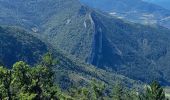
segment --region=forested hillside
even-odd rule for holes
[[[55,58],[55,62],[59,62],[53,66],[53,67],[55,74],[54,76],[56,77],[55,82],[56,83],[63,89],[67,89],[73,86],[82,86],[86,84],[88,84],[94,79],[103,82],[109,86],[111,86],[117,82],[115,81],[123,81],[122,83],[127,87],[132,87],[136,88],[140,87],[143,83],[136,81],[133,80],[118,74],[105,71],[88,64],[86,64],[78,60],[74,60],[61,53],[53,48],[49,45],[43,42],[22,29],[15,27],[9,27],[4,26],[0,27],[0,52],[1,50],[0,55],[1,62],[0,64],[7,68],[11,68],[14,63],[19,61],[23,61],[30,64],[30,65],[35,67],[36,63],[40,62],[42,56],[49,51],[50,52],[52,53],[54,58]]]
[[[0,0],[0,100],[167,100],[165,96],[170,95],[164,91],[169,89],[165,87],[170,86],[170,60],[169,62],[170,56],[170,11],[159,6],[139,0],[56,0]]]
[[[129,22],[121,20],[106,13],[100,12],[81,4],[78,0],[50,0],[46,1],[40,0],[32,1],[14,0],[0,0],[0,8],[2,11],[0,17],[1,24],[8,25],[16,25],[24,28],[36,37],[48,44],[52,50],[64,53],[68,58],[65,62],[68,66],[67,66],[65,70],[69,70],[71,64],[66,62],[72,60],[77,63],[81,62],[91,64],[98,67],[113,73],[116,73],[124,75],[133,79],[138,80],[145,82],[149,82],[154,79],[158,80],[164,85],[170,85],[169,68],[169,46],[170,37],[169,35],[170,31],[167,29],[157,25],[151,26],[136,24]],[[140,6],[144,5],[148,7],[153,7],[153,9],[159,10],[158,15],[167,15],[170,13],[166,10],[152,5],[146,5],[143,2]],[[80,75],[82,71],[77,70],[75,67],[71,69],[76,70]]]

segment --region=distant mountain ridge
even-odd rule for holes
[[[170,10],[170,6],[168,5],[170,5],[170,1],[168,0],[143,0],[145,1],[153,3],[163,7]]]
[[[150,24],[158,24],[168,28],[170,28],[170,10],[168,10],[164,8],[157,5],[152,4],[144,1],[145,0],[80,0],[80,1],[89,6],[95,8],[109,13],[113,16],[115,16],[121,19],[127,20],[135,23]]]

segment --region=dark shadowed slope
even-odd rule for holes
[[[47,47],[43,42],[29,34],[25,31],[17,28],[15,27],[0,27],[0,61],[4,63],[5,66],[10,66],[16,62],[22,60],[27,62],[31,64],[32,64],[36,63],[41,56],[42,55],[47,52]]]
[[[92,55],[93,60],[91,60],[94,65],[100,66],[104,66],[107,68],[112,68],[116,70],[118,72],[128,76],[132,78],[139,79],[144,81],[148,81],[152,79],[158,79],[166,83],[164,79],[168,80],[169,72],[169,51],[170,31],[164,28],[157,26],[155,27],[138,25],[138,24],[127,23],[120,20],[118,20],[106,16],[104,17],[97,14],[92,14],[95,23],[96,30],[96,34],[94,40],[95,45],[93,48],[93,57]]]

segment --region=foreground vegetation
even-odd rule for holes
[[[42,59],[42,61],[34,67],[30,66],[24,62],[20,61],[15,63],[12,68],[13,69],[7,69],[1,65],[0,70],[0,100],[166,100],[165,95],[165,93],[163,89],[159,84],[159,83],[155,81],[148,86],[146,86],[146,88],[144,92],[131,90],[126,88],[120,83],[114,85],[111,89],[109,88],[104,84],[93,81],[90,85],[84,87],[76,88],[70,88],[67,92],[62,90],[55,84],[54,80],[54,76],[53,67],[56,63],[57,62],[53,59],[51,54],[47,53]]]

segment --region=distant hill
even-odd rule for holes
[[[170,1],[168,0],[143,0],[145,1],[153,3],[161,6],[165,8],[170,10],[170,6],[168,5],[170,5]]]
[[[78,69],[81,67],[76,67],[72,66],[72,63],[66,63],[71,60],[91,64],[98,67],[108,71],[112,71],[112,74],[115,73],[121,74],[136,80],[140,80],[144,82],[148,82],[154,79],[158,79],[160,81],[165,85],[170,85],[170,79],[169,75],[170,71],[169,67],[170,65],[169,61],[170,53],[169,54],[170,31],[167,29],[157,25],[151,26],[136,24],[129,22],[121,20],[117,18],[106,13],[100,12],[81,4],[78,0],[47,0],[49,1],[41,0],[32,1],[14,0],[1,0],[0,4],[0,8],[4,12],[1,12],[0,17],[0,22],[5,25],[16,25],[24,28],[30,31],[34,35],[39,38],[46,43],[52,45],[53,48],[63,52],[68,58],[63,65],[68,64],[64,72],[67,72],[69,69],[74,70],[79,73],[78,75],[82,74],[82,69]],[[131,7],[140,8],[138,12],[144,12],[144,13],[150,9],[148,13],[156,13],[155,16],[160,16],[169,15],[169,12],[166,10],[151,4],[137,2],[143,6],[134,6],[133,1]],[[89,75],[89,70],[93,69],[93,68],[85,66],[84,69],[88,68],[88,70],[83,73],[85,75]],[[123,12],[126,7],[128,12],[130,8],[125,4],[121,7]],[[108,74],[103,72],[104,77],[101,79],[107,79],[111,76],[105,77]],[[98,77],[102,72],[98,72]],[[115,3],[120,3],[116,0]],[[96,77],[96,74],[92,74]]]
[[[127,20],[135,23],[150,24],[158,24],[164,26],[168,28],[170,28],[170,10],[168,10],[164,8],[154,4],[146,2],[144,2],[149,0],[146,0],[111,0],[79,0],[83,3],[89,6],[100,10],[108,13],[113,16],[115,16],[121,19]],[[155,3],[159,3],[160,6],[163,1],[164,0],[155,0]]]

